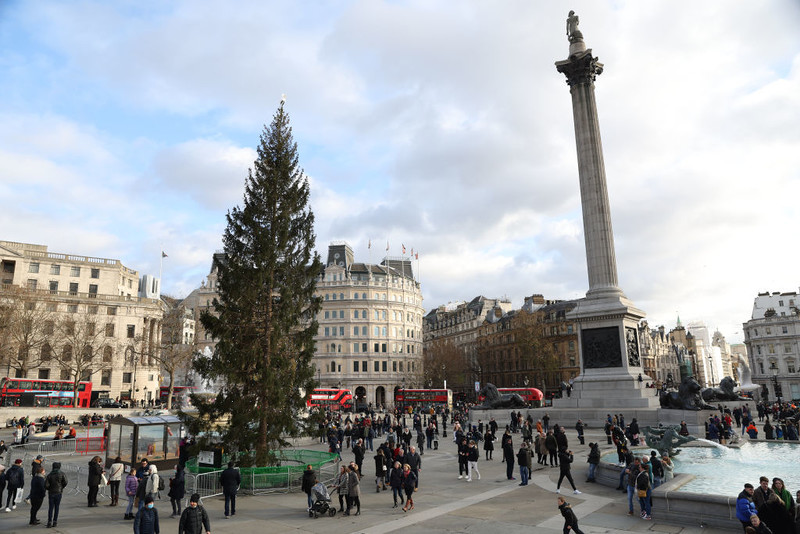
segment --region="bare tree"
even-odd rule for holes
[[[2,290],[3,301],[0,312],[0,353],[8,370],[14,369],[22,376],[26,376],[29,370],[39,365],[43,349],[47,353],[47,346],[54,332],[54,303],[40,300],[34,293],[24,288],[12,287],[7,287]]]
[[[423,379],[426,384],[430,383],[437,384],[449,380],[453,386],[466,387],[472,375],[471,365],[463,351],[449,340],[437,340],[429,343],[425,348],[423,354],[423,366],[424,372]]]
[[[114,327],[114,323],[99,325],[92,320],[84,317],[78,319],[69,315],[64,315],[56,323],[56,333],[60,342],[51,355],[64,370],[68,372],[70,379],[73,383],[73,406],[78,407],[78,389],[81,381],[90,381],[92,375],[111,368],[113,364],[113,351],[116,345]]]
[[[162,331],[159,349],[151,354],[151,359],[157,362],[169,379],[169,388],[167,398],[167,409],[171,409],[174,392],[176,374],[189,368],[196,353],[196,345],[194,337],[190,339],[184,335],[185,313],[187,309],[183,306],[177,306],[166,311],[162,323]]]
[[[522,310],[514,317],[514,340],[522,369],[530,373],[530,379],[533,386],[541,385],[545,389],[541,392],[545,394],[548,384],[557,387],[562,380],[561,373],[562,362],[560,356],[554,347],[552,337],[547,330],[544,313],[538,312],[530,313]]]

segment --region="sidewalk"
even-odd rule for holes
[[[530,485],[523,487],[506,479],[500,452],[496,448],[493,461],[480,460],[477,465],[483,477],[470,483],[458,479],[458,468],[454,445],[449,438],[441,441],[439,451],[425,451],[420,479],[420,489],[415,495],[415,509],[407,514],[392,506],[391,491],[375,492],[373,455],[368,452],[363,464],[364,475],[361,482],[362,512],[361,516],[309,518],[306,509],[306,495],[297,493],[262,496],[240,496],[237,500],[237,515],[228,520],[222,518],[223,500],[219,498],[204,499],[204,504],[210,515],[212,532],[244,534],[268,533],[380,534],[392,532],[436,534],[462,533],[481,534],[562,534],[563,519],[557,509],[555,489],[559,469],[535,465]],[[653,511],[654,521],[627,516],[627,499],[619,492],[594,484],[584,484],[589,441],[601,441],[603,450],[609,449],[600,430],[587,432],[585,446],[578,445],[574,430],[567,431],[574,455],[573,476],[582,495],[574,495],[561,485],[579,520],[581,529],[587,534],[619,534],[633,532],[654,532],[676,534],[720,534],[739,530],[722,530],[671,524],[658,520],[658,509]],[[22,504],[11,514],[0,512],[0,531],[12,533],[43,530],[49,533],[86,533],[132,532],[131,522],[122,520],[124,507],[107,507],[102,499],[98,508],[87,508],[84,494],[64,496],[58,529],[44,529],[47,512],[46,502],[39,514],[42,526],[28,527],[29,505]],[[166,533],[177,529],[177,519],[168,518],[171,512],[169,499],[164,495],[156,505],[160,513],[160,529]],[[306,448],[323,451],[325,446],[316,443]],[[342,457],[349,462],[354,456],[347,450]],[[521,436],[514,434],[514,446],[518,447]],[[69,461],[88,462],[88,458],[78,457]],[[519,477],[516,465],[514,477]]]

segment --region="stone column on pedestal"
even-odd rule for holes
[[[603,66],[585,45],[581,32],[577,29],[578,17],[571,11],[567,20],[567,32],[570,43],[568,60],[555,62],[557,70],[566,76],[572,98],[589,286],[585,299],[580,299],[570,315],[578,323],[579,349],[582,372],[574,381],[572,397],[559,401],[558,406],[654,407],[658,405],[657,397],[643,389],[643,383],[650,378],[643,375],[638,340],[638,323],[646,315],[630,302],[619,287],[609,202],[594,86],[595,79],[603,70]]]

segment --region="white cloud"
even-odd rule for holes
[[[15,202],[11,214],[0,215],[9,238],[47,235],[46,228],[70,228],[67,244],[79,253],[97,244],[151,270],[159,243],[172,250],[165,285],[185,292],[206,273],[229,207],[241,202],[244,181],[263,124],[268,123],[284,92],[303,166],[311,181],[319,250],[332,240],[350,239],[360,259],[367,259],[366,242],[404,244],[418,250],[426,306],[484,295],[508,295],[521,305],[523,295],[542,292],[549,298],[572,298],[584,294],[587,283],[569,88],[552,63],[567,56],[564,22],[567,8],[548,2],[394,2],[357,1],[311,8],[296,2],[242,2],[222,11],[215,2],[187,1],[168,4],[47,3],[17,10],[14,28],[31,32],[3,55],[18,83],[43,82],[30,88],[31,104],[58,112],[10,111],[0,103],[0,114],[17,117],[10,128],[0,128],[0,192]],[[798,215],[800,132],[794,123],[800,112],[800,36],[795,30],[800,8],[788,0],[686,3],[629,1],[575,2],[585,40],[606,67],[596,86],[621,286],[655,323],[673,324],[676,312],[730,329],[745,320],[757,290],[796,290],[798,252],[789,247]],[[90,209],[82,199],[99,194],[104,205]],[[13,106],[25,105],[24,88],[15,88]],[[82,236],[88,222],[102,236]]]

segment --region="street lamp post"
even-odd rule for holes
[[[715,383],[715,379],[713,367],[713,357],[709,354],[708,358],[710,374],[711,374],[711,382],[709,386],[710,387],[714,387]]]
[[[778,377],[779,369],[775,361],[772,361],[769,370],[771,371],[772,375],[773,389],[779,405],[781,402],[781,394],[780,387],[778,383]]]
[[[402,391],[401,411],[405,416],[405,377],[403,377],[402,380],[401,393]]]

